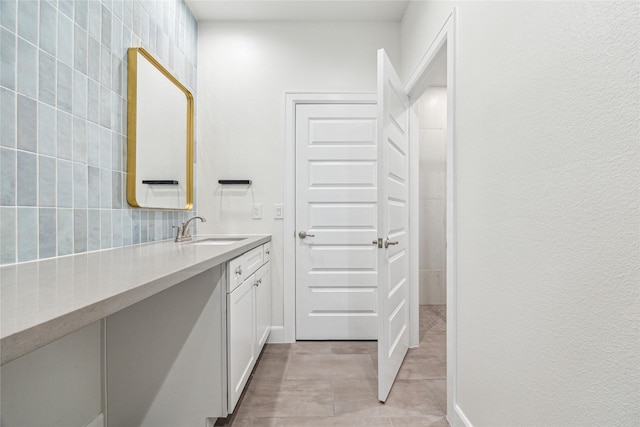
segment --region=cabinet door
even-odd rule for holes
[[[228,360],[229,412],[233,411],[253,368],[255,357],[255,293],[254,288],[255,276],[249,276],[241,285],[228,295],[228,314],[229,318],[228,331]]]
[[[271,291],[270,268],[270,263],[268,262],[256,272],[256,284],[255,288],[256,300],[256,357],[258,356],[269,335],[271,327]]]

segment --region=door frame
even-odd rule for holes
[[[446,317],[447,379],[447,418],[451,426],[471,425],[458,406],[457,389],[457,239],[456,164],[456,134],[455,130],[456,118],[455,98],[456,82],[456,20],[457,8],[453,8],[440,30],[409,77],[404,89],[409,95],[411,107],[410,112],[410,153],[419,153],[419,125],[417,113],[414,108],[417,102],[432,81],[434,66],[441,56],[446,53],[447,79],[446,188]],[[412,155],[410,159],[410,202],[410,229],[418,230],[419,223],[419,155]],[[418,291],[419,273],[419,233],[412,233],[410,237],[410,275],[412,283],[411,289]],[[417,292],[412,301],[412,305],[419,306]]]
[[[362,93],[286,92],[285,97],[285,145],[284,214],[283,235],[284,261],[283,282],[284,304],[283,331],[272,330],[270,342],[278,342],[291,343],[296,341],[295,296],[296,241],[295,237],[296,217],[295,176],[296,155],[295,144],[296,106],[300,104],[376,104],[377,100],[376,94]]]

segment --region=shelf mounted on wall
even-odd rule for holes
[[[252,184],[252,180],[218,180],[218,183],[222,185],[250,185]]]

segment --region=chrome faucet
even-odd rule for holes
[[[171,226],[177,229],[177,233],[174,241],[177,242],[189,241],[193,239],[190,232],[190,224],[193,220],[198,219],[202,222],[206,222],[205,218],[201,216],[195,216],[191,218],[185,223],[182,223],[182,226]]]

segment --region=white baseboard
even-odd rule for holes
[[[268,343],[288,343],[285,339],[284,327],[282,326],[272,326],[271,329],[270,335],[268,339]]]
[[[449,424],[453,427],[473,427],[471,423],[462,410],[458,405],[454,405],[454,409],[453,420],[448,416],[447,417]]]
[[[89,423],[86,427],[104,427],[104,417],[103,413],[100,413],[93,421]]]

